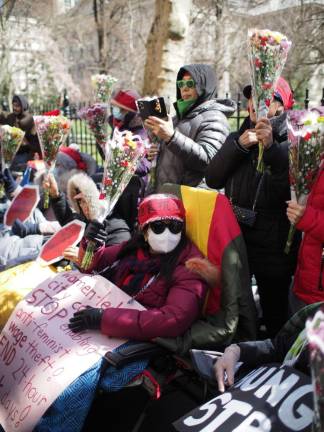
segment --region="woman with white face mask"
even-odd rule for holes
[[[108,336],[126,338],[137,340],[148,340],[158,337],[176,337],[184,333],[200,315],[206,291],[206,282],[186,267],[186,262],[192,257],[201,257],[200,251],[187,239],[185,232],[185,210],[181,200],[175,196],[167,194],[155,194],[147,197],[140,203],[138,217],[139,232],[130,240],[117,246],[105,247],[100,243],[100,233],[103,228],[99,222],[91,222],[87,228],[80,249],[81,260],[89,240],[97,242],[97,248],[92,265],[88,272],[96,272],[110,280],[130,296],[130,303],[134,298],[147,309],[142,311],[124,308],[109,308],[105,309],[89,308],[76,313],[70,321],[69,327],[75,332],[97,329]]]

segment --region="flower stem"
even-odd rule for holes
[[[96,246],[95,242],[91,241],[89,241],[87,245],[87,248],[83,257],[81,265],[82,269],[87,270],[89,269],[92,263],[93,258],[94,254],[95,246]]]
[[[291,224],[290,227],[287,240],[284,251],[287,255],[289,254],[292,243],[294,238],[294,233],[295,235],[296,228],[294,224]]]
[[[259,149],[258,158],[257,168],[256,168],[259,173],[263,173],[264,171],[264,163],[263,159],[264,147],[260,141],[258,145]]]
[[[44,191],[44,203],[43,205],[44,209],[48,209],[49,207],[49,191],[50,190],[46,189]]]

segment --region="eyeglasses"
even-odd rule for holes
[[[182,88],[186,86],[188,88],[194,88],[195,86],[195,81],[192,79],[188,79],[190,80],[178,80],[177,83],[178,88]]]
[[[162,234],[165,230],[167,227],[172,234],[177,234],[181,232],[183,228],[183,222],[175,220],[169,220],[167,221],[158,221],[152,222],[148,225],[154,233],[157,234]]]

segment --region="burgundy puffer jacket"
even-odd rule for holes
[[[299,253],[297,269],[295,274],[293,291],[299,299],[308,304],[318,302],[324,300],[324,264],[322,255],[324,246],[324,167],[322,163],[321,171],[309,197],[304,215],[296,226],[300,230],[304,232],[304,236],[302,242]]]
[[[186,268],[185,264],[188,259],[202,256],[198,249],[189,241],[188,244],[181,254],[173,274],[171,287],[168,289],[163,278],[158,277],[141,293],[136,296],[136,300],[148,310],[140,311],[131,309],[107,308],[104,312],[101,327],[101,332],[111,337],[128,338],[135,340],[149,340],[156,337],[176,337],[183,334],[200,315],[207,290],[207,285],[199,276]],[[99,249],[94,256],[93,263],[88,272],[101,270],[116,261],[117,256],[124,244]],[[123,273],[123,260],[120,261],[117,273]]]

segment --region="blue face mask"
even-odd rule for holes
[[[120,108],[116,106],[112,106],[112,114],[115,119],[119,120],[123,120],[125,116],[125,113],[122,112]]]

